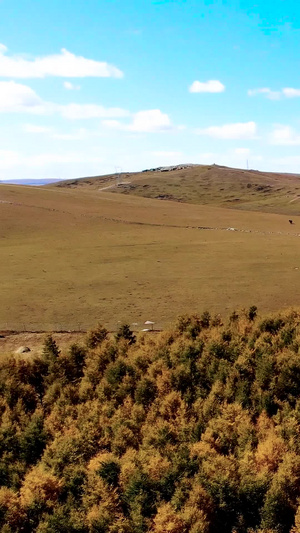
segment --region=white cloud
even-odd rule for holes
[[[127,128],[131,131],[142,132],[152,132],[170,130],[172,127],[170,119],[168,115],[161,112],[158,108],[153,110],[139,111],[134,115],[132,124]]]
[[[43,78],[47,76],[68,77],[112,77],[119,78],[123,77],[122,71],[116,67],[107,63],[85,58],[82,56],[77,56],[63,48],[60,54],[55,54],[36,58],[29,60],[21,56],[6,56],[7,49],[4,45],[0,45],[0,76],[15,78]]]
[[[147,110],[138,112],[133,115],[133,119],[131,124],[124,124],[118,121],[114,120],[108,120],[102,121],[104,125],[111,128],[116,129],[140,133],[143,132],[162,132],[170,130],[174,128],[168,115],[162,112],[158,109],[151,110]]]
[[[270,136],[270,143],[274,145],[291,146],[295,146],[300,145],[300,135],[296,133],[294,129],[287,125],[277,125],[274,129]]]
[[[11,112],[24,112],[42,114],[44,111],[43,103],[39,96],[28,86],[11,81],[0,81],[0,112],[10,113]]]
[[[282,92],[287,98],[300,97],[300,89],[290,88],[285,88],[281,90],[283,91]]]
[[[106,108],[100,105],[94,104],[78,104],[72,103],[56,107],[63,117],[69,119],[73,120],[80,119],[99,118],[112,117],[125,117],[129,115],[129,111],[119,108]]]
[[[251,121],[246,123],[237,123],[227,124],[220,126],[213,126],[203,129],[199,129],[194,132],[201,135],[207,135],[214,138],[221,139],[251,139],[255,137],[257,129],[255,122]]]
[[[76,85],[68,81],[65,81],[63,84],[64,88],[67,90],[80,90],[81,87],[78,85]]]
[[[129,111],[119,108],[109,108],[96,104],[78,104],[72,103],[64,105],[60,105],[52,102],[47,102],[42,100],[33,89],[26,85],[10,81],[0,81],[0,113],[27,113],[43,115],[51,115],[57,113],[61,114],[65,118],[72,120],[83,119],[117,117],[124,117],[129,116]]]
[[[210,80],[206,82],[202,82],[195,80],[189,88],[189,92],[194,93],[219,93],[224,92],[225,88],[225,86],[218,80]]]
[[[269,88],[264,87],[266,88],[262,88],[252,89],[248,90],[248,96],[255,96],[258,94],[264,94],[268,99],[272,100],[276,100],[280,99],[281,94],[280,91],[273,91]]]

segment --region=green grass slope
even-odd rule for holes
[[[215,312],[230,313],[233,308],[247,306],[252,300],[264,311],[296,305],[300,302],[300,219],[294,217],[294,224],[290,225],[286,216],[164,201],[127,195],[119,195],[104,191],[97,195],[93,189],[38,188],[0,185],[1,286],[0,329],[42,329],[51,330],[87,328],[98,320],[104,322],[109,328],[116,329],[120,320],[138,324],[137,329],[142,328],[145,320],[153,320],[158,328],[167,324],[180,313],[199,311],[208,307]]]

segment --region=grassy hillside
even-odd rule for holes
[[[153,320],[158,328],[170,322],[180,313],[200,311],[208,307],[214,312],[229,313],[235,308],[245,306],[252,300],[264,311],[296,305],[300,302],[300,254],[299,249],[300,219],[293,217],[295,223],[290,226],[287,216],[171,202],[114,194],[104,191],[98,194],[92,189],[37,188],[0,185],[1,241],[1,260],[0,265],[1,287],[0,329],[76,329],[89,326],[100,319],[111,329],[117,329],[119,320],[138,323],[137,329],[142,328],[145,320]]]
[[[7,358],[0,367],[1,410],[0,433],[0,526],[2,533],[214,533],[300,533],[300,439],[299,435],[300,395],[300,314],[295,311],[257,318],[254,305],[238,316],[235,312],[227,321],[206,312],[199,316],[181,316],[172,328],[158,335],[142,334],[136,339],[128,327],[121,328],[116,336],[111,336],[100,326],[90,332],[83,346],[74,345],[62,352],[50,336],[46,339],[42,356],[33,359]]]
[[[284,213],[289,215],[300,214],[300,179],[298,175],[271,173],[228,168],[215,165],[211,166],[195,165],[168,171],[158,171],[122,174],[118,177],[111,175],[61,182],[55,186],[71,188],[91,188],[100,192],[102,188],[110,187],[110,191],[152,198],[167,199],[174,201],[205,205],[212,205],[230,208],[279,213]],[[127,182],[123,186],[121,182]]]

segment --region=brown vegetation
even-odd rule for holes
[[[0,185],[1,213],[1,258],[0,267],[1,289],[0,328],[4,329],[39,331],[85,330],[98,320],[111,330],[117,330],[119,320],[138,324],[137,328],[142,330],[145,320],[153,320],[158,328],[167,326],[179,313],[202,311],[207,306],[214,312],[230,313],[235,307],[246,306],[251,296],[263,311],[270,311],[295,305],[299,302],[299,259],[298,248],[300,219],[293,216],[294,225],[290,225],[286,216],[209,206],[192,205],[112,193],[83,189],[43,188]]]
[[[54,187],[100,190],[109,190],[113,192],[172,201],[196,204],[220,206],[228,208],[300,215],[300,188],[299,175],[282,173],[262,172],[251,170],[238,169],[215,165],[193,165],[184,167],[180,165],[168,171],[155,170],[117,175],[102,176],[65,181],[54,184]]]
[[[136,338],[126,325],[115,336],[109,335],[103,326],[98,326],[87,335],[85,344],[62,350],[50,335],[46,338],[41,356],[27,359],[5,358],[0,369],[1,409],[0,444],[0,528],[4,533],[41,532],[96,533],[165,533],[297,533],[299,529],[300,465],[299,415],[300,373],[299,351],[300,341],[300,313],[295,311],[257,319],[256,306],[245,311],[235,312],[225,321],[206,312],[199,316],[181,316],[173,328],[158,335],[141,334]]]

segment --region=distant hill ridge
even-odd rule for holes
[[[23,185],[36,186],[47,185],[60,181],[58,178],[53,178],[37,179],[33,179],[27,178],[29,179],[23,178],[25,179],[20,178],[22,179],[16,179],[0,180],[0,184],[10,184]]]
[[[220,206],[231,208],[289,214],[300,214],[300,175],[296,174],[265,172],[254,170],[246,170],[216,165],[179,164],[171,166],[163,166],[144,170],[140,172],[117,173],[108,175],[88,177],[62,181],[52,184],[57,187],[68,188],[90,188],[100,191],[104,191],[186,203]]]

